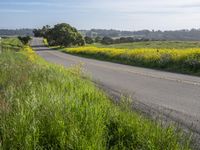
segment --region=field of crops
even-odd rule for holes
[[[96,88],[92,82],[87,79],[83,79],[80,68],[76,68],[66,69],[62,67],[47,63],[36,55],[30,47],[24,47],[20,52],[6,51],[0,54],[0,143],[0,149],[6,150],[9,149],[15,150],[20,149],[74,149],[82,150],[89,149],[130,149],[153,150],[169,149],[178,150],[185,150],[189,149],[189,140],[182,135],[181,132],[175,131],[173,127],[167,127],[163,128],[160,124],[146,119],[138,114],[131,111],[124,100],[118,105],[112,103],[106,95],[100,90]]]
[[[104,60],[126,64],[140,66],[154,68],[166,70],[192,74],[200,75],[200,48],[177,49],[168,49],[162,48],[158,49],[154,48],[146,48],[130,49],[106,48],[94,47],[84,46],[86,47],[66,48],[64,50],[65,52],[78,55]]]

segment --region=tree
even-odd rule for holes
[[[50,26],[48,25],[45,26],[44,25],[42,29],[34,29],[33,32],[35,37],[42,37],[46,38],[47,32],[49,32],[50,28]]]
[[[85,42],[88,44],[90,44],[94,43],[94,40],[90,37],[86,36],[85,38]]]
[[[78,34],[77,38],[74,44],[72,45],[84,46],[85,45],[85,41],[82,35],[80,34]]]
[[[95,39],[96,44],[97,43],[100,43],[102,39],[101,37],[97,36]]]
[[[47,39],[49,45],[52,46],[64,46],[66,47],[76,45],[81,46],[85,45],[85,41],[83,37],[78,31],[77,29],[73,27],[66,23],[56,24],[52,29],[50,26],[47,25],[42,27],[44,28],[40,29],[34,29],[34,31],[33,31],[36,37],[43,37]]]
[[[42,37],[41,30],[42,29],[34,29],[33,32],[35,37]]]
[[[18,39],[25,45],[27,45],[31,39],[31,37],[29,36],[23,37],[19,36]]]
[[[112,38],[108,37],[104,37],[101,42],[101,43],[107,45],[115,43],[114,42],[114,40]]]
[[[48,29],[45,35],[50,45],[56,46],[54,45],[66,46],[66,47],[74,45],[83,45],[85,44],[84,40],[82,36],[77,30],[77,29],[73,27],[68,24],[64,23],[59,24],[55,25],[52,29]]]

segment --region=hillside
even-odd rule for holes
[[[33,30],[31,29],[0,29],[0,37],[9,36],[28,36],[26,35],[30,36],[33,36]]]
[[[102,37],[106,36],[114,38],[127,37],[144,38],[154,40],[188,40],[192,41],[193,40],[200,40],[200,30],[198,29],[184,30],[166,31],[159,31],[161,30],[156,31],[152,30],[153,31],[148,30],[134,31],[124,31],[116,30],[110,29],[112,30],[100,29],[93,29],[89,30],[81,30],[82,34],[86,36],[93,37],[99,36]]]

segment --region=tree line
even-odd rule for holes
[[[34,29],[33,32],[36,37],[43,37],[47,39],[49,45],[52,46],[63,46],[67,47],[74,46],[82,46],[86,44],[100,43],[108,45],[109,44],[127,43],[132,42],[144,41],[148,41],[148,39],[140,38],[141,39],[137,38],[137,39],[130,37],[122,37],[118,39],[114,39],[110,37],[103,37],[103,38],[98,36],[94,38],[92,38],[88,36],[83,37],[81,33],[75,28],[70,25],[65,23],[60,23],[62,24],[58,24],[53,27],[51,27],[48,25],[47,25],[40,29]]]
[[[124,37],[119,38],[113,39],[115,38],[107,37],[107,36],[102,38],[98,36],[99,37],[93,38],[92,38],[88,36],[85,37],[85,41],[87,44],[100,43],[106,45],[115,44],[126,43],[139,42],[150,41],[150,39],[142,38]]]
[[[31,29],[0,29],[0,36],[33,36],[33,30]]]
[[[78,31],[77,29],[66,23],[62,23],[54,26],[55,27],[49,27],[51,26],[47,25],[40,29],[34,29],[33,32],[36,37],[42,37],[46,38],[50,46],[63,46],[67,47],[74,46],[82,46],[86,44],[88,44],[99,43],[108,45],[110,44],[129,43],[133,42],[152,41],[173,40],[200,40],[200,30],[195,29],[189,30],[166,31],[156,31],[152,30],[152,31],[147,30],[135,31],[129,31],[109,30],[93,29],[89,31],[85,30]]]
[[[81,33],[86,36],[94,38],[99,36],[100,37],[109,37],[114,38],[127,37],[142,38],[152,40],[200,40],[200,29],[181,30],[169,31],[153,30],[149,30],[131,31],[124,31],[116,30],[110,29],[112,30],[100,29],[93,29],[89,30],[80,30]]]

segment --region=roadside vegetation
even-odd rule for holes
[[[15,38],[2,38],[0,44],[2,50],[7,50],[11,49],[17,51],[18,51],[22,48],[23,44],[21,43],[19,39]]]
[[[29,36],[23,36],[25,37],[18,36],[18,38],[21,42],[21,43],[25,45],[29,44],[30,40],[31,42],[31,37]]]
[[[126,100],[122,100],[120,104],[114,104],[101,90],[97,89],[89,79],[82,79],[83,75],[79,67],[69,69],[48,63],[34,53],[31,48],[24,45],[20,52],[15,52],[10,50],[0,53],[0,142],[0,149],[10,149],[14,150],[21,149],[89,149],[125,149],[158,150],[189,150],[189,140],[180,132],[176,130],[171,126],[167,127],[163,127],[158,123],[146,119],[138,114],[131,111],[127,105]]]

